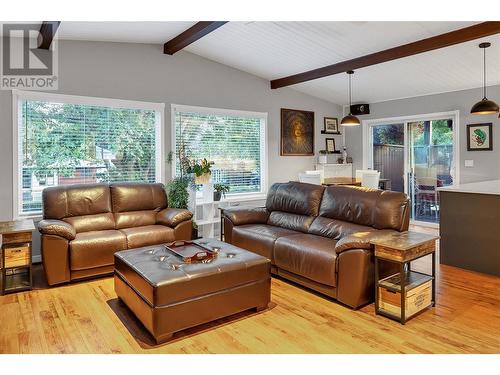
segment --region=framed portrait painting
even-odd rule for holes
[[[280,156],[310,156],[314,155],[314,112],[299,110],[281,108],[281,145]]]
[[[484,123],[482,124],[471,124],[467,125],[467,151],[489,151],[493,150],[492,127],[492,123]]]

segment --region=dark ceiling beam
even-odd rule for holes
[[[202,21],[197,23],[185,31],[175,37],[164,44],[164,54],[172,55],[177,52],[201,38],[215,30],[224,25],[228,21]]]
[[[61,21],[43,21],[39,32],[40,34],[38,40],[38,48],[48,50],[53,40]]]
[[[500,33],[500,22],[496,21],[485,22],[424,39],[378,52],[316,69],[282,78],[271,80],[271,88],[275,89],[292,85],[357,69],[386,62],[393,60],[418,54],[450,46]]]

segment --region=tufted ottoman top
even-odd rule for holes
[[[212,261],[208,263],[185,263],[177,256],[166,249],[164,245],[157,245],[122,251],[115,253],[115,272],[152,307],[164,306],[231,288],[270,278],[270,261],[264,257],[215,239],[202,239],[193,241],[209,247],[220,247],[219,255]]]

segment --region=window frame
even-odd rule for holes
[[[42,214],[22,214],[22,180],[20,176],[21,161],[19,157],[19,129],[21,124],[22,102],[27,100],[52,102],[70,104],[95,106],[126,109],[152,110],[155,111],[155,122],[156,156],[155,165],[156,182],[165,183],[165,151],[164,128],[165,103],[160,103],[118,99],[83,96],[49,93],[37,91],[12,90],[12,113],[13,135],[13,220],[34,218],[32,219],[41,218]]]
[[[268,112],[245,111],[239,110],[185,105],[175,104],[171,104],[171,151],[175,153],[176,145],[176,123],[175,118],[177,112],[191,112],[208,115],[231,116],[258,118],[260,119],[261,135],[260,142],[261,170],[261,188],[260,192],[246,193],[227,193],[226,201],[234,201],[250,199],[262,199],[267,196],[268,186],[268,152],[267,148],[268,140]],[[175,178],[176,164],[177,162],[176,157],[173,157],[171,167],[171,179]]]

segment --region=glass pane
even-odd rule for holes
[[[176,159],[179,159],[179,150],[183,148],[185,156],[191,159],[206,159],[214,162],[212,169],[212,182],[217,183],[222,183],[230,185],[230,193],[247,193],[260,192],[262,188],[261,143],[262,135],[261,119],[235,116],[211,115],[188,112],[177,112],[175,116],[176,136]],[[180,175],[179,163],[176,162],[176,174]]]
[[[404,124],[392,124],[388,125],[378,125],[373,127],[373,169],[381,172],[380,178],[383,185],[388,189],[396,191],[404,192],[404,132]]]
[[[449,119],[441,119],[439,120],[413,122],[408,124],[410,146],[409,151],[410,170],[409,179],[409,194],[412,200],[412,218],[416,220],[437,223],[439,219],[439,197],[437,189],[442,186],[452,185],[454,164],[453,157],[453,121]]]
[[[156,182],[156,162],[155,111],[104,107],[39,101],[24,101],[22,105],[22,117],[18,131],[19,137],[19,158],[21,166],[20,181],[22,204],[21,214],[36,214],[41,212],[42,204],[42,192],[44,187],[80,183],[117,182],[127,181]]]

